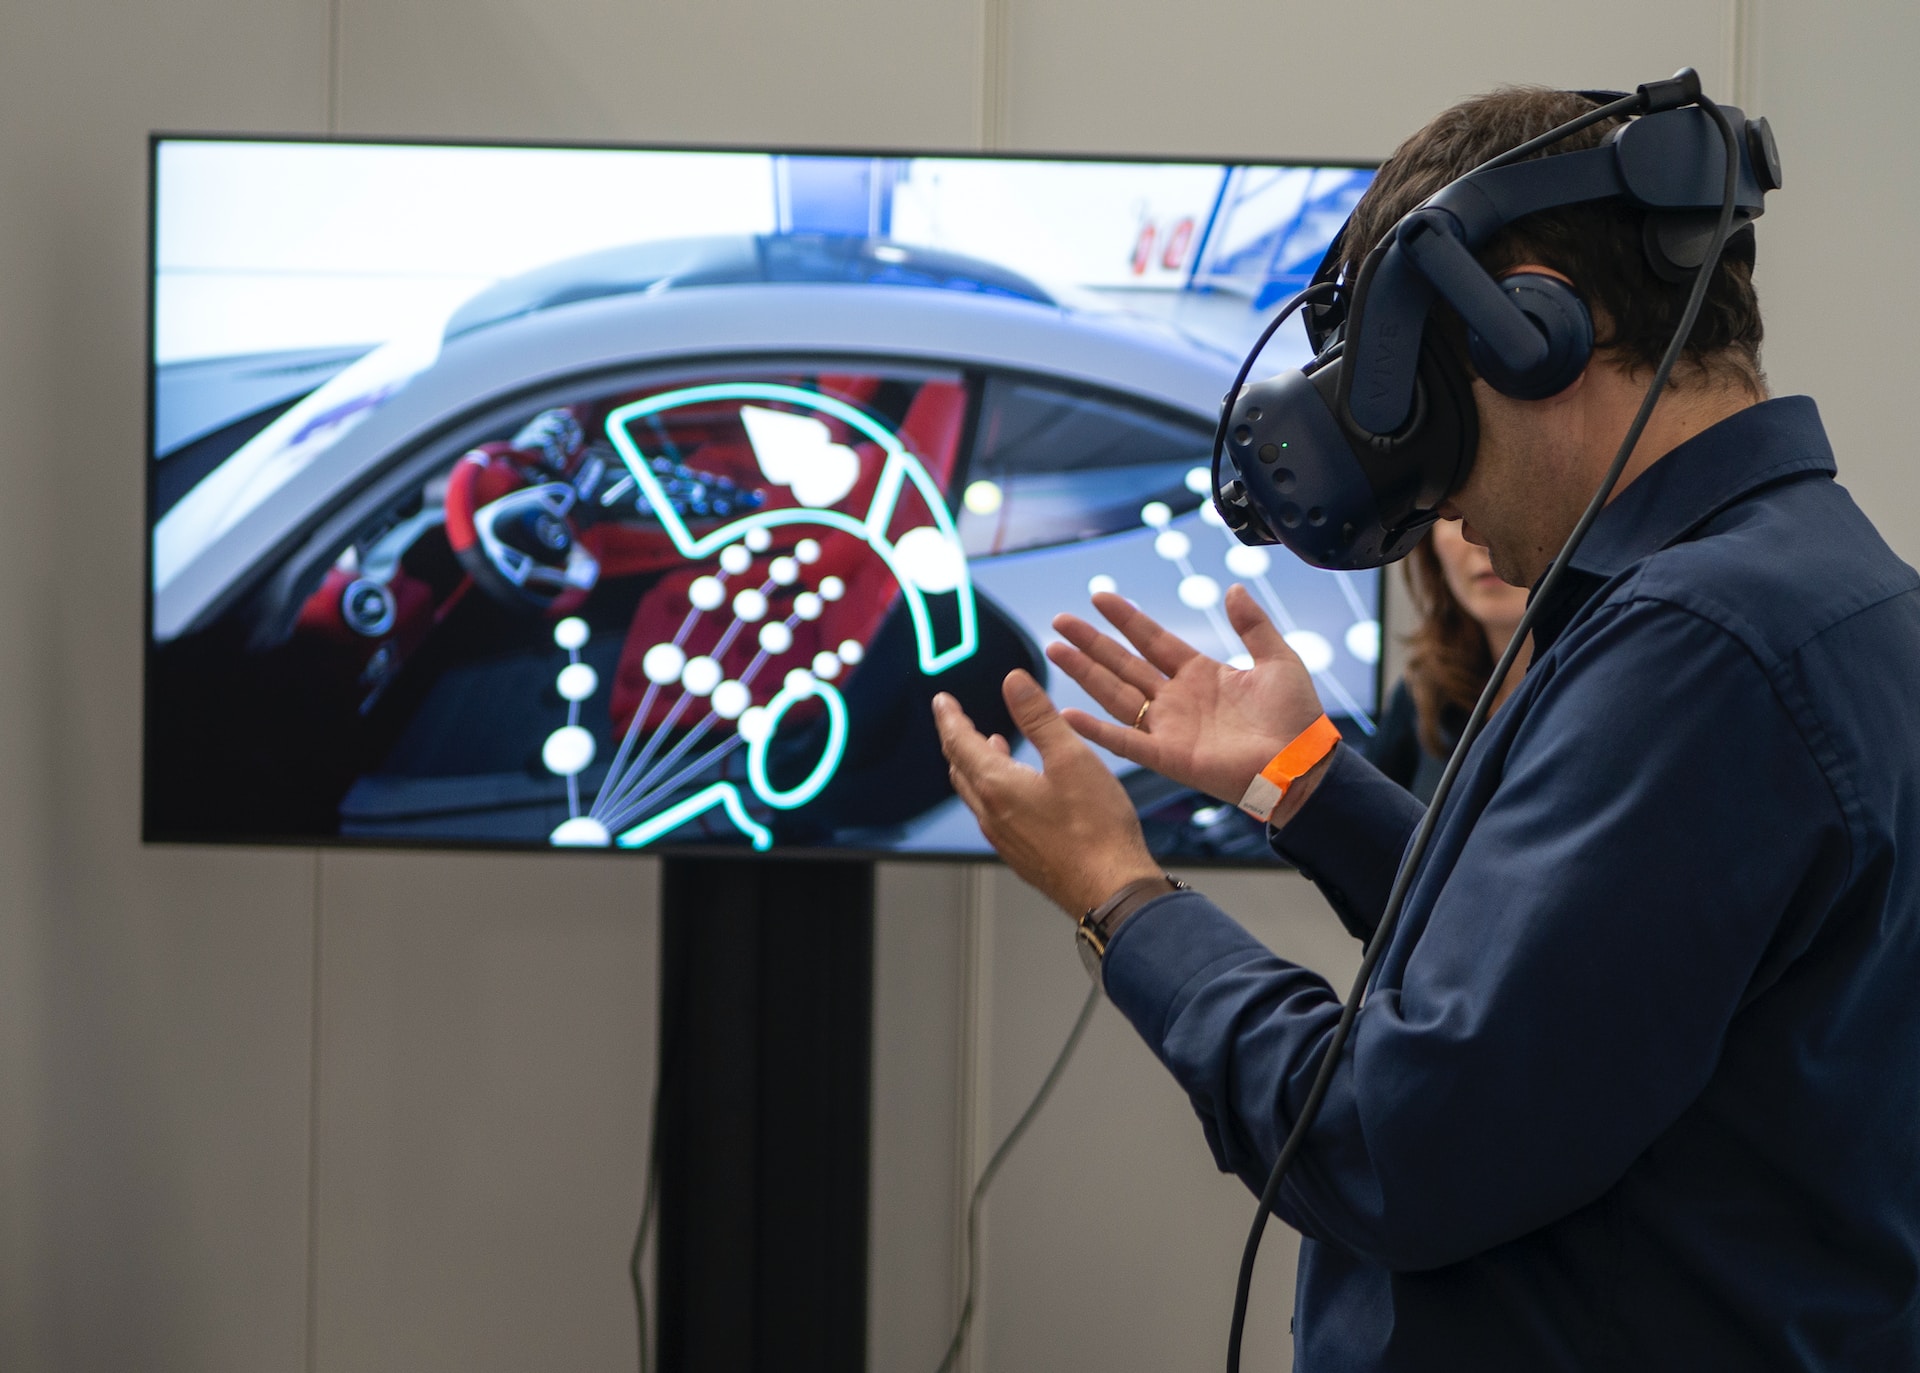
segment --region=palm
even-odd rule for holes
[[[1236,587],[1228,593],[1227,614],[1255,661],[1246,671],[1204,656],[1118,596],[1096,597],[1095,606],[1138,651],[1133,653],[1085,622],[1064,614],[1054,622],[1069,642],[1050,646],[1049,657],[1088,692],[1119,724],[1074,711],[1065,712],[1070,724],[1093,742],[1163,775],[1227,801],[1237,801],[1254,775],[1321,712],[1310,674],[1244,590]],[[1139,717],[1142,701],[1150,701],[1142,729],[1128,728]]]

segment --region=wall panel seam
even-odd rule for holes
[[[322,934],[324,903],[324,852],[316,850],[313,856],[311,927],[310,933],[308,1135],[307,1140],[304,1355],[306,1373],[318,1373],[318,1291],[319,1161],[320,1137],[322,1013]]]
[[[1005,146],[1007,117],[1008,0],[982,0],[980,47],[978,141],[984,150],[999,150]]]

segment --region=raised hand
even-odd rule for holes
[[[1007,677],[1002,690],[1016,724],[1041,755],[1042,772],[1013,760],[1003,737],[982,737],[954,698],[942,692],[933,702],[935,717],[955,788],[979,821],[983,833],[1015,873],[1076,918],[1135,879],[1155,876],[1160,870],[1147,849],[1135,809],[1120,782],[1068,726],[1032,677],[1018,670]]]
[[[1246,671],[1205,656],[1118,595],[1103,593],[1094,596],[1095,607],[1138,652],[1132,652],[1087,622],[1066,613],[1055,618],[1054,627],[1068,642],[1048,645],[1047,656],[1092,696],[1119,724],[1070,709],[1061,716],[1076,732],[1111,752],[1230,803],[1238,803],[1254,775],[1323,712],[1308,671],[1243,586],[1233,585],[1226,594],[1223,608],[1254,662]]]

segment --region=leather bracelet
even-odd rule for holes
[[[1122,924],[1145,905],[1173,892],[1189,890],[1189,885],[1165,873],[1154,877],[1137,879],[1127,884],[1099,905],[1086,911],[1077,923],[1076,938],[1083,962],[1092,978],[1104,986],[1101,970],[1106,949]]]
[[[1326,714],[1322,714],[1291,741],[1255,776],[1237,807],[1256,821],[1267,823],[1293,783],[1324,759],[1341,740],[1341,735]]]

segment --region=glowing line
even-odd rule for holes
[[[689,560],[701,560],[752,529],[771,529],[792,524],[816,524],[850,533],[873,549],[899,584],[916,632],[916,644],[923,673],[934,676],[970,656],[978,650],[977,613],[969,570],[962,555],[959,584],[952,590],[959,613],[959,642],[948,650],[937,649],[926,594],[899,563],[893,542],[884,533],[903,483],[911,482],[921,495],[938,531],[957,549],[962,546],[944,495],[920,462],[902,446],[898,438],[862,412],[831,397],[795,387],[770,383],[735,382],[683,388],[619,406],[606,417],[605,433],[644,492],[676,549]],[[715,400],[769,400],[831,415],[874,442],[888,455],[867,520],[859,522],[836,510],[806,507],[757,512],[696,537],[669,500],[627,425],[670,409]],[[872,521],[885,513],[879,529]]]
[[[1287,611],[1278,593],[1263,573],[1255,579],[1258,588],[1262,593],[1275,619],[1280,623],[1283,633],[1292,633],[1297,631],[1298,625]]]
[[[728,817],[750,840],[755,849],[763,851],[771,847],[773,835],[749,816],[734,785],[727,782],[718,782],[657,815],[619,836],[615,842],[622,848],[640,848],[719,805],[724,808]]]
[[[641,789],[648,787],[664,771],[672,767],[689,752],[710,729],[715,716],[710,712],[647,771],[629,784],[623,784],[622,793],[610,804],[610,811],[629,807],[632,797]]]
[[[605,776],[589,813],[597,816],[610,789],[618,790],[616,784],[631,754],[633,744],[658,698],[661,684],[650,680],[641,703],[632,717],[614,759]],[[675,647],[681,647],[704,612],[696,606],[689,610],[672,642]],[[716,578],[724,585],[726,575],[723,569]]]
[[[1350,716],[1366,735],[1370,736],[1375,733],[1375,727],[1357,702],[1339,681],[1330,670],[1325,672],[1314,674],[1317,680],[1323,680],[1326,685],[1345,707]]]
[[[608,827],[613,828],[660,796],[668,794],[688,778],[697,774],[745,741],[737,734],[665,781],[651,786],[652,780],[664,768],[671,765],[676,755],[670,755],[636,781],[624,781],[606,808],[606,815],[619,817],[608,822]],[[742,685],[750,685],[772,655],[760,649],[738,678]],[[695,733],[682,743],[689,744],[705,733],[713,718],[711,713]],[[801,622],[798,614],[787,617],[785,622],[790,630]]]
[[[785,685],[768,704],[764,732],[748,746],[748,779],[759,798],[774,809],[795,809],[813,799],[828,782],[845,751],[848,729],[845,700],[835,688],[809,676],[796,685]],[[818,762],[807,778],[793,788],[782,790],[773,787],[766,771],[766,753],[787,710],[808,697],[817,697],[825,703],[829,720],[829,737]]]
[[[1365,621],[1377,618],[1366,609],[1352,583],[1351,574],[1343,570],[1336,570],[1332,573],[1348,602],[1350,609],[1357,620]]]
[[[650,788],[642,795],[619,809],[620,818],[609,825],[609,829],[617,828],[645,810],[648,805],[672,793],[691,779],[713,766],[746,742],[737,735],[729,738],[683,768],[658,785]]]
[[[688,701],[694,698],[683,690],[682,695],[672,706],[663,722],[649,735],[638,756],[631,765],[634,770],[645,768],[650,763],[667,731],[671,729],[684,710]],[[589,812],[598,818],[600,807],[598,802],[593,812]],[[636,720],[645,718],[636,713]]]

